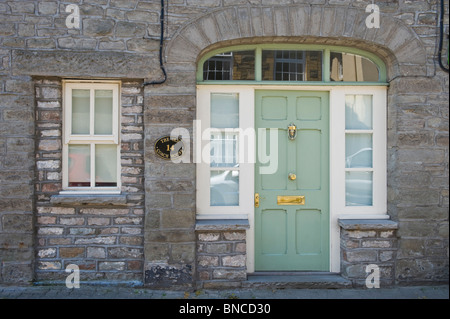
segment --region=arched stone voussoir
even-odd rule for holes
[[[376,54],[388,64],[388,78],[396,77],[399,64],[426,65],[427,61],[427,55],[424,46],[416,34],[400,20],[385,14],[381,14],[380,21],[380,28],[370,29],[366,27],[365,20],[368,15],[363,8],[359,9],[355,8],[345,11],[340,7],[332,7],[324,5],[299,5],[265,7],[255,6],[227,7],[212,11],[188,23],[178,31],[168,45],[166,53],[168,62],[192,62],[197,61],[200,55],[212,49],[227,45],[250,43],[276,41],[287,43],[299,43],[330,44],[356,47]]]

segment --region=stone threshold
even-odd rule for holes
[[[255,272],[255,273],[247,275],[247,281],[242,281],[242,287],[245,288],[286,289],[333,289],[352,288],[352,284],[351,281],[344,278],[339,274],[327,272]]]

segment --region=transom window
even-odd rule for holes
[[[383,62],[377,57],[371,54],[357,49],[340,47],[307,45],[283,45],[281,50],[279,45],[265,44],[267,45],[241,46],[232,47],[225,50],[215,50],[205,56],[200,60],[197,81],[203,83],[222,81],[236,81],[274,83],[282,82],[309,83],[325,82],[331,84],[338,84],[338,82],[365,83],[384,83],[386,79],[386,72]]]
[[[203,66],[203,80],[255,80],[255,51],[238,51],[234,52],[220,53],[212,57],[205,62]]]

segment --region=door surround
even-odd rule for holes
[[[341,205],[335,205],[342,202],[342,188],[338,181],[337,175],[341,169],[339,160],[343,156],[342,151],[343,142],[338,142],[342,137],[341,128],[335,123],[343,120],[342,107],[345,102],[345,94],[376,94],[379,107],[379,119],[386,121],[386,86],[382,84],[366,86],[344,85],[279,85],[237,84],[231,85],[197,84],[198,108],[205,100],[205,96],[211,92],[240,92],[251,107],[246,107],[245,116],[254,119],[255,90],[283,90],[306,91],[325,91],[329,93],[330,143],[330,157],[329,161],[330,165],[329,175],[330,181],[329,241],[330,263],[330,272],[340,273],[340,231],[337,219],[390,219],[386,212],[385,189],[385,182],[380,181],[378,191],[380,200],[374,202],[377,206],[361,209],[351,209],[347,211]],[[238,215],[216,214],[203,214],[197,209],[197,219],[248,219],[250,228],[246,230],[246,262],[247,274],[255,273],[254,228],[254,177],[251,182],[244,185],[248,202]],[[380,138],[380,153],[379,158],[384,160],[380,164],[381,177],[385,178],[386,167],[385,160],[385,141]],[[198,109],[198,119],[202,118],[202,110]],[[384,124],[380,128],[380,132],[385,135]],[[199,203],[203,198],[197,198],[197,208]],[[250,165],[252,172],[255,166]],[[200,186],[197,178],[197,188]]]

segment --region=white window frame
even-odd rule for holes
[[[387,113],[386,107],[387,91],[385,86],[362,87],[348,86],[343,87],[337,87],[330,91],[330,99],[332,103],[330,107],[330,179],[330,209],[332,208],[341,219],[351,218],[358,219],[386,218],[387,214],[387,179],[386,175],[387,169],[387,129],[386,125],[387,119],[386,115]],[[345,121],[345,99],[346,95],[372,95],[372,116],[373,126],[371,130],[366,131],[372,134],[372,141],[373,167],[360,170],[373,172],[373,197],[371,206],[346,206],[345,187],[345,173],[351,169],[346,169],[345,162],[345,138],[346,134]]]
[[[119,131],[120,123],[120,91],[121,81],[99,81],[81,80],[77,81],[73,80],[63,80],[63,136],[62,159],[62,174],[63,190],[60,194],[119,194],[121,189],[120,133]],[[89,187],[69,187],[68,174],[68,149],[70,144],[89,144],[91,148],[91,185],[94,185]],[[95,187],[95,159],[94,144],[112,144],[117,145],[117,186],[113,187]],[[93,135],[94,126],[93,105],[94,93],[96,89],[105,90],[112,90],[113,94],[112,135]],[[72,89],[90,89],[90,134],[71,134],[72,130],[72,122],[71,118],[72,110]]]
[[[194,160],[197,164],[197,172],[196,176],[197,190],[197,219],[247,219],[249,214],[253,214],[254,204],[253,198],[254,188],[254,163],[247,160],[239,163],[239,205],[235,206],[210,206],[210,171],[216,169],[201,158],[210,155],[210,135],[207,129],[210,128],[211,93],[235,93],[239,94],[239,127],[242,133],[253,131],[254,125],[254,89],[250,87],[237,86],[229,87],[217,85],[208,85],[206,86],[198,86],[197,91],[197,116],[196,139]],[[241,133],[240,137],[247,139],[250,135],[244,136]]]

